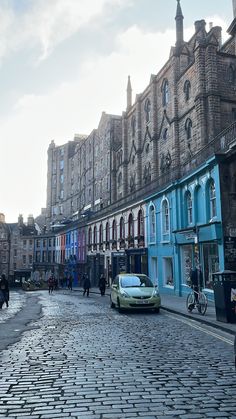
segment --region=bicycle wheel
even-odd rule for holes
[[[186,302],[186,306],[188,311],[191,312],[192,312],[193,309],[195,304],[194,293],[192,292],[188,294]]]
[[[202,292],[200,292],[198,298],[198,305],[197,303],[198,312],[203,315],[206,313],[207,307],[207,299],[206,295]]]

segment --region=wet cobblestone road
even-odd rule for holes
[[[33,293],[38,296],[43,307],[42,317],[38,321],[31,323],[34,329],[26,331],[21,337],[20,341],[2,351],[0,358],[0,418],[71,418],[118,418],[143,418],[147,419],[160,418],[236,418],[236,376],[233,363],[233,347],[228,343],[189,325],[162,311],[160,315],[139,313],[121,315],[109,308],[109,299],[98,296],[84,297],[78,292],[73,294],[58,292],[51,296],[45,292]],[[7,318],[5,321],[0,327],[7,327]]]

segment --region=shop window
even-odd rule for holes
[[[211,289],[212,289],[212,274],[216,272],[219,272],[219,262],[218,245],[214,243],[204,243],[203,246],[203,253],[202,251],[203,257],[203,274],[204,288]]]
[[[151,278],[152,280],[155,285],[159,285],[158,282],[158,262],[157,257],[151,257]]]
[[[152,204],[149,208],[149,242],[154,243],[156,240],[156,219],[155,206]]]
[[[181,249],[181,256],[182,270],[181,275],[182,283],[186,285],[189,283],[190,279],[191,272],[193,264],[193,251],[194,253],[193,245],[183,245]]]
[[[169,207],[169,203],[167,199],[164,199],[162,203],[162,240],[165,241],[169,241],[170,227],[170,216]]]
[[[174,286],[173,275],[173,262],[171,257],[164,257],[163,260],[163,285],[172,287]]]
[[[187,219],[187,225],[188,225],[192,224],[193,220],[193,207],[192,196],[189,190],[186,194],[186,203]]]

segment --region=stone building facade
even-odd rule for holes
[[[103,113],[98,127],[87,137],[76,136],[75,140],[57,148],[52,141],[48,151],[47,219],[48,223],[64,218],[69,218],[86,210],[97,211],[127,197],[132,197],[134,193],[142,194],[160,187],[168,181],[178,179],[188,171],[188,162],[199,152],[218,134],[236,119],[236,93],[235,72],[236,66],[235,43],[235,26],[232,24],[229,30],[231,38],[222,46],[221,27],[212,27],[207,32],[205,20],[195,21],[195,32],[189,41],[184,41],[182,9],[178,0],[176,16],[176,44],[171,49],[169,59],[157,75],[151,75],[149,84],[143,92],[137,95],[133,104],[131,83],[129,77],[127,89],[127,109],[120,117]]]
[[[178,0],[176,14],[176,44],[171,48],[169,59],[158,73],[151,75],[149,84],[142,93],[137,94],[133,104],[131,81],[129,76],[127,88],[127,107],[120,117],[103,113],[98,127],[88,137],[78,137],[63,146],[57,147],[52,142],[48,152],[47,227],[54,225],[63,228],[65,235],[70,233],[70,222],[84,224],[86,230],[87,267],[95,282],[98,275],[105,270],[108,278],[118,264],[118,251],[126,256],[125,267],[129,270],[140,265],[138,257],[150,253],[147,270],[151,272],[152,259],[159,255],[166,260],[168,279],[164,285],[181,293],[180,255],[170,264],[171,253],[176,252],[175,246],[179,245],[179,255],[184,242],[183,206],[187,190],[191,195],[192,202],[201,202],[195,196],[204,177],[205,182],[212,177],[218,204],[218,221],[222,233],[213,234],[212,219],[205,214],[205,223],[210,225],[205,228],[201,219],[200,238],[204,249],[207,241],[218,241],[218,253],[221,268],[235,266],[230,261],[236,254],[236,227],[235,182],[236,164],[235,157],[236,131],[236,15],[228,30],[229,38],[222,46],[221,28],[212,26],[207,30],[205,20],[195,21],[195,31],[188,41],[184,41],[184,17]],[[159,245],[157,238],[151,244],[155,244],[155,249],[150,246],[148,209],[154,200],[159,208],[163,208],[163,203],[168,202],[168,210],[175,222],[168,227],[177,230],[168,232],[168,251],[161,238]],[[133,232],[138,228],[140,209],[142,209],[144,222],[144,239],[140,247],[141,234]],[[199,221],[196,216],[196,225],[190,224],[193,250],[196,230]],[[206,201],[206,188],[201,187],[202,199]],[[123,218],[125,225],[123,233],[120,222]],[[180,242],[176,242],[178,234],[182,234]],[[195,215],[202,212],[195,207]],[[157,212],[155,222],[161,219]],[[153,265],[153,270],[157,276],[157,268]],[[228,254],[224,251],[228,245]]]
[[[6,223],[4,215],[0,213],[0,274],[5,273],[11,285],[21,284],[22,280],[30,277],[33,268],[34,248],[35,237],[38,233],[36,228],[34,219],[32,215],[29,216],[26,223],[24,221],[22,215],[19,215],[17,223]]]

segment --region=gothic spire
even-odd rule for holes
[[[175,20],[176,20],[176,46],[178,47],[183,44],[183,21],[184,17],[182,13],[181,5],[180,4],[180,0],[177,0],[177,8]]]
[[[127,91],[127,110],[129,110],[131,108],[132,104],[132,89],[131,85],[130,76],[128,76]]]

